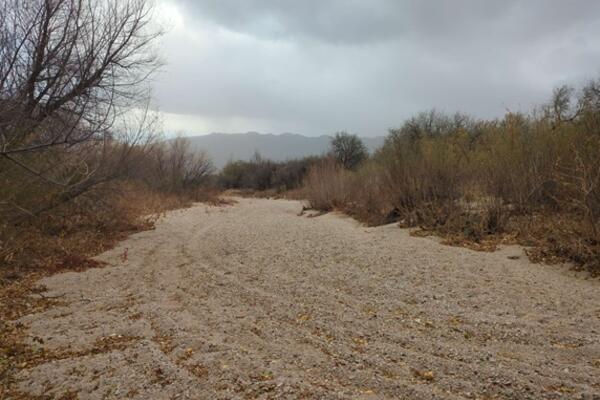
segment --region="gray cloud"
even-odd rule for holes
[[[568,82],[576,84],[600,74],[600,1],[512,0],[500,2],[473,0],[436,1],[360,0],[193,0],[172,0],[182,16],[181,22],[165,37],[164,50],[168,65],[156,87],[161,108],[169,113],[192,115],[204,122],[197,130],[221,130],[220,126],[242,130],[291,130],[306,134],[321,134],[344,128],[366,135],[384,134],[386,128],[398,125],[413,112],[434,107],[451,112],[460,110],[482,117],[497,117],[507,110],[525,110],[545,100],[554,86]]]

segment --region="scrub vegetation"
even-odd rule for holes
[[[437,233],[445,237],[447,242],[483,249],[493,249],[496,243],[510,241],[530,246],[529,255],[539,261],[570,261],[583,268],[600,273],[600,89],[600,82],[591,82],[578,91],[567,86],[556,89],[551,101],[528,114],[508,113],[500,120],[479,120],[463,114],[448,115],[435,111],[424,112],[410,119],[398,128],[391,129],[383,147],[357,168],[346,168],[343,163],[325,160],[312,167],[305,182],[305,194],[313,207],[322,210],[341,210],[370,225],[398,222],[404,227],[420,227],[420,234]]]
[[[25,272],[53,268],[101,251],[129,232],[150,227],[151,214],[211,197],[204,187],[213,170],[210,160],[204,155],[191,152],[184,139],[165,141],[161,138],[159,119],[150,109],[148,79],[162,64],[153,47],[161,32],[152,22],[152,2],[138,0],[82,1],[2,0],[0,14],[0,183],[0,276],[4,285]]]

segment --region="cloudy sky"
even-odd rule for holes
[[[308,135],[328,134],[338,130],[346,130],[366,136],[382,135],[414,113],[433,108],[449,112],[462,111],[481,117],[501,116],[506,111],[526,110],[546,100],[555,86],[566,83],[578,84],[600,76],[600,0],[430,0],[159,0],[158,17],[168,30],[160,46],[166,66],[155,82],[155,97],[165,117],[166,130],[195,134],[256,131],[273,133],[292,132]]]

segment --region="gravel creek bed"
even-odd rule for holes
[[[236,205],[224,207],[197,206],[169,213],[158,222],[155,230],[138,233],[96,258],[107,263],[107,267],[54,275],[39,282],[49,288],[45,295],[62,299],[59,305],[19,320],[27,327],[28,343],[55,356],[18,373],[19,389],[28,395],[88,399],[563,399],[600,399],[600,282],[563,267],[531,264],[520,247],[510,246],[489,254],[441,244],[435,238],[417,238],[394,225],[368,228],[335,213],[315,217],[299,215],[303,204],[294,201],[238,198]]]

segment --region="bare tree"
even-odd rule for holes
[[[574,97],[575,89],[567,85],[563,85],[554,89],[553,91],[552,100],[550,104],[546,106],[548,114],[552,116],[553,122],[553,127],[555,128],[561,124],[567,122],[571,122],[577,118],[581,111],[577,104],[574,101]]]
[[[190,150],[190,144],[187,139],[179,137],[170,142],[168,154],[170,163],[170,169],[172,190],[178,191],[195,188],[202,184],[214,171],[213,164],[205,152],[195,152]]]
[[[20,183],[0,192],[0,204],[8,204],[25,211],[19,204],[19,192],[30,185],[44,185],[46,191],[58,191],[56,198],[68,199],[84,192],[90,187],[115,175],[114,169],[108,172],[107,165],[123,164],[134,144],[147,140],[150,120],[146,107],[147,89],[143,83],[161,65],[153,49],[153,41],[162,33],[152,25],[152,2],[143,0],[0,0],[0,174]],[[144,109],[136,127],[132,125],[131,108]]]
[[[205,184],[215,170],[212,162],[206,153],[192,150],[190,146],[189,140],[179,137],[171,140],[154,144],[152,150],[149,154],[149,158],[143,167],[141,173],[145,177],[141,178],[151,187],[164,191],[174,193],[188,191],[196,189]]]
[[[347,132],[337,132],[334,136],[331,142],[330,148],[333,155],[337,160],[341,164],[347,169],[354,169],[368,157],[368,152],[365,145],[357,135],[348,134]]]

